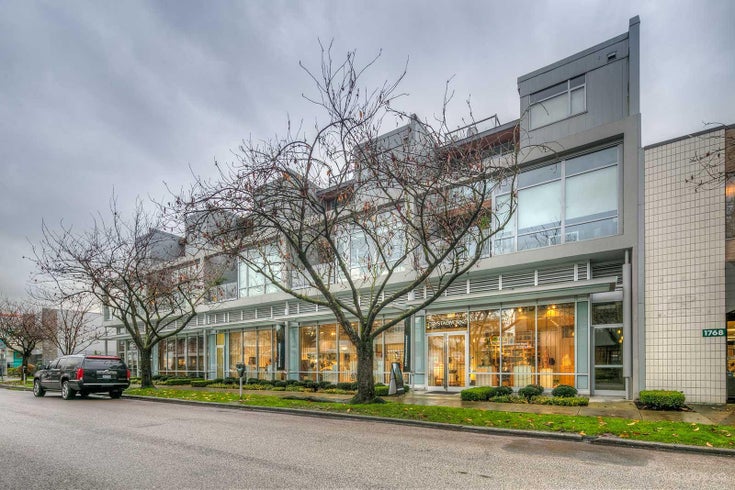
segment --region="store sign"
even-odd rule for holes
[[[726,335],[726,329],[724,328],[720,328],[718,329],[703,329],[702,332],[702,336],[705,337],[725,337]]]
[[[425,329],[427,333],[432,332],[440,331],[463,330],[467,330],[467,318],[466,313],[463,312],[459,313],[442,314],[432,315],[426,315],[426,324]]]

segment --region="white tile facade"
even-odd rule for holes
[[[683,391],[690,403],[726,403],[726,337],[703,337],[702,330],[706,328],[725,328],[725,196],[724,185],[697,190],[686,179],[699,173],[700,165],[694,157],[724,147],[724,129],[696,137],[687,138],[645,150],[645,305],[646,389],[661,389]],[[724,167],[724,157],[719,163]]]

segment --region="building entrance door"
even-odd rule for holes
[[[434,390],[454,391],[466,387],[466,334],[440,333],[442,334],[432,334],[427,336],[428,352],[428,390]]]
[[[622,325],[612,327],[594,327],[594,392],[600,394],[607,392],[614,394],[625,391],[625,381],[623,377],[623,344]]]

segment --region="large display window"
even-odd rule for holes
[[[199,335],[186,335],[166,339],[161,341],[158,345],[158,374],[165,375],[185,377],[204,377],[204,345],[203,336]]]
[[[518,389],[530,384],[540,384],[545,388],[550,389],[560,384],[575,385],[575,303],[541,305],[521,305],[510,308],[471,311],[469,315],[469,354],[470,384],[478,386],[508,386]]]

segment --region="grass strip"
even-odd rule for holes
[[[245,394],[240,402],[238,393],[215,392],[167,388],[147,389],[127,389],[126,394],[217,403],[239,403],[243,405],[286,408],[373,416],[400,419],[417,420],[462,425],[553,432],[565,432],[591,436],[613,435],[622,438],[656,442],[726,448],[735,449],[735,427],[719,425],[709,425],[681,422],[632,420],[621,418],[522,413],[495,411],[470,408],[413,405],[394,402],[387,399],[388,403],[364,405],[297,399],[261,394]]]

